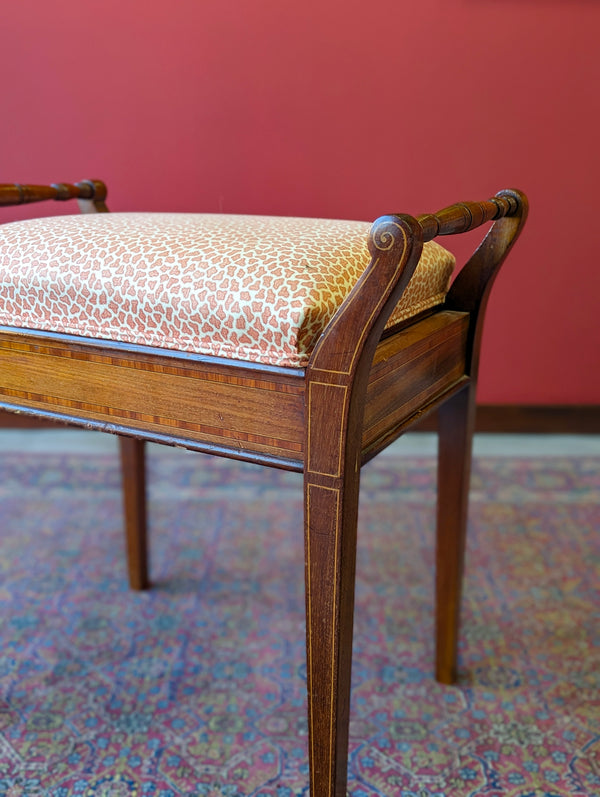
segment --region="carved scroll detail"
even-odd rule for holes
[[[383,252],[388,252],[401,241],[403,246],[406,244],[406,232],[399,224],[390,217],[381,217],[372,226],[369,238],[369,248],[372,256],[376,255],[376,251]]]

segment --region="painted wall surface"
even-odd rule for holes
[[[321,0],[288,3],[277,0],[118,0],[88,3],[77,0],[20,0],[1,4],[0,27],[3,45],[2,120],[0,127],[0,181],[43,182],[98,177],[107,181],[112,210],[190,210],[309,215],[371,219],[390,210],[416,213],[435,210],[460,199],[481,199],[508,185],[528,192],[532,207],[528,228],[498,281],[488,312],[479,399],[486,403],[600,403],[599,248],[597,242],[600,127],[600,4],[593,0]]]

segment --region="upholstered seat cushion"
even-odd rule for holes
[[[289,367],[305,365],[321,332],[370,261],[367,243],[370,224],[364,222],[212,214],[113,213],[28,220],[0,225],[0,324],[126,342]],[[443,301],[455,258],[434,242],[426,244],[419,266],[388,324],[396,324]]]

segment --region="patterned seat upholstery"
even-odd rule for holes
[[[38,219],[4,224],[0,229],[0,324],[113,340],[287,367],[304,367],[322,331],[370,261],[367,242],[370,223],[296,218],[176,213],[113,213]],[[387,325],[394,325],[444,301],[455,258],[435,242],[426,243],[418,268]]]
[[[149,586],[144,442],[153,441],[303,473],[304,561],[306,605],[306,687],[310,795],[346,795],[354,602],[361,466],[427,414],[436,410],[439,437],[436,551],[436,677],[445,684],[455,683],[477,377],[485,309],[495,277],[525,223],[528,205],[523,193],[508,189],[483,202],[461,202],[426,216],[383,215],[371,225],[362,222],[195,214],[109,214],[105,203],[106,185],[94,180],[48,186],[0,184],[0,205],[76,198],[85,215],[12,223],[0,227],[0,405],[14,415],[31,415],[120,435],[124,511],[130,582],[138,590]],[[431,241],[438,236],[464,233],[492,222],[487,234],[446,293],[454,257]],[[257,534],[256,545],[269,546],[268,536]],[[382,339],[385,321],[396,326]]]

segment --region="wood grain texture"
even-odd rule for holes
[[[144,589],[148,584],[148,571],[145,480],[144,443],[137,440],[120,438],[120,448],[123,476],[123,491],[125,518],[125,530],[129,580],[130,586],[134,589]],[[81,213],[104,213],[109,211],[105,202],[107,192],[105,184],[97,180],[86,180],[76,184],[58,183],[49,186],[10,184],[0,184],[0,206],[17,205],[48,200],[62,201],[77,199]],[[7,365],[6,374],[16,365],[11,360]],[[6,385],[7,381],[3,373],[0,385]],[[40,411],[40,407],[32,407],[34,411]]]
[[[82,425],[113,431],[171,436],[171,442],[208,451],[218,447],[222,455],[228,447],[233,457],[262,462],[260,454],[283,458],[282,466],[302,469],[304,450],[304,372],[300,369],[266,369],[216,358],[180,358],[174,353],[109,345],[104,341],[85,341],[73,336],[27,333],[0,327],[0,368],[6,365],[6,376],[0,385],[1,400],[54,417],[62,414],[66,423],[79,415]],[[468,317],[461,313],[438,312],[379,341],[368,379],[362,449],[372,449],[392,427],[399,426],[454,384],[464,374],[464,348]],[[312,416],[313,434],[318,434],[319,423],[342,430],[340,402],[332,398],[348,394],[346,386],[315,380],[309,387],[319,399],[316,403],[326,414],[318,423]],[[340,451],[335,452],[335,470],[339,473]],[[321,466],[328,473],[334,465]]]
[[[345,797],[346,793],[357,519],[364,408],[370,368],[385,323],[416,267],[422,248],[418,223],[410,217],[389,216],[378,219],[373,225],[369,239],[371,262],[324,332],[313,352],[306,371],[305,520],[305,564],[310,782],[311,794],[327,797]]]
[[[475,385],[471,382],[439,407],[438,411],[439,429],[439,445],[437,483],[438,487],[436,537],[436,679],[442,683],[451,685],[457,681],[457,656],[467,525],[469,487],[470,483],[474,413]]]
[[[475,433],[483,433],[533,435],[596,435],[600,434],[600,405],[565,405],[477,404],[475,411]],[[48,419],[4,410],[0,410],[0,428],[43,429],[60,428],[65,425]],[[420,409],[416,418],[411,417],[409,422],[399,433],[408,429],[412,432],[438,432],[437,414],[433,406],[426,410]],[[369,457],[378,452],[369,447]],[[389,440],[382,447],[393,441]]]
[[[519,207],[518,199],[510,193],[504,193],[483,202],[461,202],[444,209],[434,214],[425,214],[417,217],[419,223],[423,230],[423,240],[428,241],[438,236],[453,235],[470,231],[490,221],[497,220],[505,216],[512,216],[517,214]]]
[[[526,221],[528,213],[528,202],[524,194],[515,190],[508,190],[497,193],[496,198],[506,200],[510,205],[505,214],[495,222],[473,255],[460,271],[451,286],[445,302],[447,308],[469,312],[470,316],[469,338],[467,346],[468,357],[467,364],[467,372],[473,379],[477,380],[484,317],[487,304],[493,285],[501,267],[521,232]]]
[[[449,683],[455,677],[475,392],[484,312],[493,281],[526,220],[527,200],[518,191],[505,191],[484,202],[461,203],[417,219],[404,215],[383,216],[374,223],[369,239],[370,263],[319,339],[306,369],[282,369],[111,342],[5,328],[0,329],[0,407],[164,442],[304,472],[306,612],[310,787],[313,797],[346,797],[356,542],[360,465],[423,415],[439,408],[441,427],[436,610],[438,678]],[[444,307],[384,335],[385,325],[417,265],[425,239],[464,232],[491,221],[491,230],[453,283]],[[131,562],[141,585],[145,583],[146,550],[142,442],[122,443]],[[80,184],[74,187],[0,188],[0,195],[32,201],[76,195],[94,211],[102,210],[103,197]]]
[[[403,430],[415,413],[428,411],[430,403],[435,401],[463,379],[465,372],[465,350],[468,331],[468,314],[441,311],[381,341],[376,350],[368,381],[362,436],[363,458],[370,457],[371,452],[391,443],[393,429]]]
[[[122,473],[128,570],[130,587],[135,590],[144,590],[150,586],[147,530],[146,462],[145,441],[123,436],[119,436],[121,468]]]
[[[474,398],[481,324],[490,285],[521,225],[526,206],[520,194],[483,203],[455,206],[419,221],[403,216],[383,217],[374,224],[369,243],[372,259],[363,276],[323,334],[307,367],[307,461],[326,465],[317,472],[305,467],[305,528],[307,620],[307,668],[311,794],[341,797],[346,794],[346,779],[358,493],[363,438],[367,447],[392,438],[393,429],[446,396],[460,431],[460,446],[453,450],[454,438],[447,434],[442,449],[442,472],[459,467],[459,481],[450,482],[456,493],[448,503],[446,490],[442,491],[439,514],[438,536],[448,541],[453,557],[438,556],[437,616],[448,624],[437,635],[437,671],[441,678],[454,678],[463,557],[472,429],[472,400],[466,406],[458,398],[466,393]],[[479,273],[469,277],[468,303],[458,291],[449,307],[465,314],[457,319],[457,332],[435,340],[414,341],[419,366],[430,353],[429,367],[402,370],[408,357],[398,353],[399,336],[387,343],[389,360],[398,357],[386,373],[385,344],[377,346],[387,319],[418,263],[424,237],[468,231],[491,219],[497,219],[485,241],[478,262]],[[440,362],[438,391],[425,389]],[[450,618],[439,610],[444,601],[455,608]],[[457,516],[449,521],[445,513],[457,511]],[[500,226],[515,214],[517,221]],[[401,384],[407,380],[414,384],[408,389]],[[336,421],[328,426],[328,412]],[[336,462],[344,463],[338,474]]]
[[[181,361],[169,356],[130,350],[126,346],[107,348],[101,343],[63,336],[59,339],[38,335],[32,340],[30,335],[7,331],[0,335],[0,368],[3,372],[0,394],[3,402],[51,413],[63,414],[70,420],[79,417],[85,426],[87,421],[97,422],[109,431],[115,425],[141,435],[146,432],[173,436],[173,441],[188,441],[200,445],[228,447],[238,459],[250,451],[297,460],[301,460],[303,443],[303,382],[296,375],[262,372],[226,361],[214,362],[189,357]]]
[[[59,201],[66,201],[72,199],[81,200],[80,208],[84,212],[108,212],[105,203],[107,192],[105,184],[97,180],[86,180],[75,184],[65,183],[56,183],[49,185],[0,184],[0,206],[6,206],[26,204],[50,200]]]

